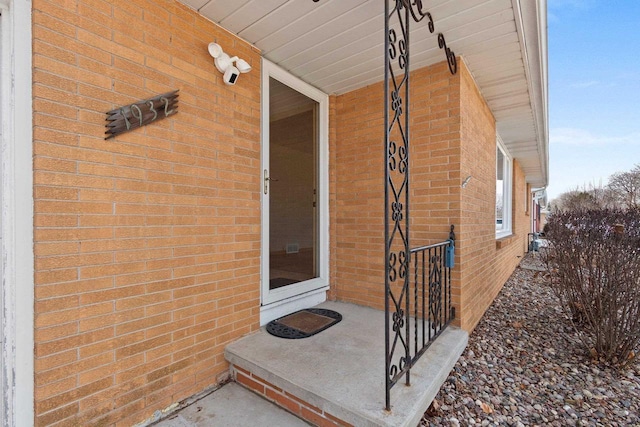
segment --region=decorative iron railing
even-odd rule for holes
[[[390,390],[406,374],[406,385],[410,385],[410,370],[438,337],[455,318],[455,308],[452,303],[452,291],[451,270],[454,266],[455,253],[455,239],[454,226],[452,225],[448,240],[434,244],[410,249],[409,266],[407,277],[409,282],[406,295],[404,293],[405,307],[392,313],[393,322],[387,329],[389,335],[393,336],[386,362],[388,367],[386,398],[387,410],[390,410]]]
[[[412,364],[418,360],[431,344],[451,322],[455,317],[455,308],[452,304],[451,270],[454,265],[455,236],[452,224],[449,240],[435,244],[411,249],[411,264],[413,268],[413,281],[410,285],[414,293],[413,311],[414,347],[414,352],[412,356]]]
[[[443,255],[432,251],[453,249],[453,241],[444,243],[442,249],[427,247],[411,250],[409,239],[410,167],[410,120],[409,116],[410,54],[410,22],[426,22],[430,33],[436,32],[432,15],[424,9],[423,0],[383,0],[385,4],[385,102],[384,115],[385,137],[384,146],[385,166],[385,345],[386,409],[390,410],[390,390],[402,376],[406,375],[406,384],[410,385],[410,368],[453,317],[451,309],[450,280],[450,267],[442,267]],[[414,328],[419,328],[419,318],[416,309],[420,307],[417,288],[414,289],[413,302],[410,293],[410,266],[411,262],[417,268],[422,261],[421,273],[425,278],[424,284],[428,283],[430,299],[426,317],[428,328],[422,322],[422,329],[425,339],[418,346],[418,329],[414,330],[415,344],[412,355],[410,323],[415,320]],[[443,50],[450,72],[456,75],[457,65],[455,53],[447,46],[444,35],[438,32],[437,39],[438,47]],[[436,297],[439,289],[448,289],[447,299]],[[433,312],[440,316],[431,318]]]

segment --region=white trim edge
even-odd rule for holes
[[[296,311],[316,306],[326,301],[326,293],[330,288],[327,286],[316,290],[265,306],[261,306],[260,317],[260,325],[263,326],[269,322]]]
[[[2,24],[1,112],[2,188],[2,276],[3,376],[2,392],[4,401],[3,426],[12,427],[34,425],[34,263],[33,240],[33,196],[32,65],[32,5],[30,0],[1,0]]]

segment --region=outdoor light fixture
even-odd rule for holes
[[[223,80],[226,85],[234,85],[241,73],[248,73],[253,68],[245,60],[241,59],[236,56],[232,57],[225,53],[219,44],[213,42],[208,45],[208,50],[210,54],[214,59],[214,63],[219,72],[223,74]]]

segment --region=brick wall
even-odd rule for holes
[[[513,168],[513,235],[500,240],[495,239],[496,132],[495,120],[488,106],[479,91],[465,64],[461,62],[459,69],[461,76],[461,150],[461,177],[473,176],[467,187],[461,190],[461,223],[459,228],[457,249],[460,261],[460,302],[459,321],[462,328],[471,331],[476,325],[518,263],[525,250],[524,244],[528,230],[528,219],[524,211],[524,189],[526,185],[522,171],[515,160]]]
[[[131,425],[191,395],[213,385],[228,371],[222,350],[227,343],[259,327],[260,171],[260,53],[173,0],[33,0],[34,62],[34,128],[36,296],[35,401],[37,426]],[[179,114],[108,141],[104,141],[106,111],[179,88]],[[211,40],[248,61],[255,70],[241,76],[236,87],[225,86],[206,49]]]
[[[440,242],[447,239],[452,223],[458,230],[460,222],[460,203],[461,107],[460,74],[451,75],[446,62],[433,66],[412,72],[411,117],[411,168],[410,172],[411,186],[411,246],[413,247]]]
[[[513,164],[512,229],[513,234],[510,238],[504,239],[496,245],[496,261],[497,281],[501,283],[505,282],[518,264],[521,258],[527,249],[528,241],[527,233],[531,232],[531,222],[529,214],[525,210],[525,190],[527,187],[524,174],[517,160],[513,160]],[[527,191],[527,199],[532,196]]]
[[[329,98],[329,128],[328,132],[329,154],[329,227],[330,234],[329,245],[329,282],[331,286],[327,294],[327,298],[331,300],[337,300],[337,271],[337,231],[338,227],[337,214],[337,153],[338,142],[337,139],[337,123],[338,119],[337,112],[337,96],[331,95]]]
[[[383,262],[384,253],[383,196],[383,140],[381,131],[384,127],[382,111],[383,101],[382,84],[376,84],[336,97],[335,102],[335,112],[331,119],[335,124],[335,139],[331,146],[333,164],[330,176],[335,193],[332,197],[335,217],[330,236],[334,250],[331,256],[335,261],[332,287],[336,297],[340,300],[379,308],[383,307],[384,277]]]
[[[335,265],[332,265],[333,291],[337,299],[382,309],[384,305],[384,189],[383,84],[379,83],[336,97],[332,120],[335,124],[334,139],[330,150],[336,154],[331,176],[335,209],[335,224],[331,232]],[[446,62],[411,72],[411,205],[410,209],[412,221],[411,246],[418,246],[448,239],[449,224],[458,224],[459,210],[460,145],[459,128],[460,104],[459,77],[449,74]]]
[[[411,247],[438,242],[447,239],[450,223],[456,226],[456,267],[453,271],[453,302],[457,310],[456,323],[469,331],[473,329],[517,264],[525,249],[529,220],[524,211],[525,180],[519,165],[514,161],[513,237],[496,242],[495,233],[496,129],[494,118],[464,63],[460,61],[459,73],[452,77],[445,62],[411,72]],[[336,154],[331,167],[332,209],[332,296],[337,299],[380,309],[384,308],[383,161],[383,86],[381,82],[335,98],[335,108],[332,112],[333,134],[330,151]],[[468,176],[473,177],[465,189],[461,188],[462,180]]]

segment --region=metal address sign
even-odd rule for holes
[[[161,95],[112,110],[106,113],[108,123],[106,124],[107,130],[105,139],[109,139],[121,134],[141,127],[173,115],[178,112],[178,89]]]

